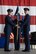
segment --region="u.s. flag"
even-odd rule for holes
[[[31,17],[30,20],[30,33],[33,32],[35,32],[36,30],[36,0],[0,0],[0,33],[2,37],[4,33],[5,20],[5,16],[7,15],[7,9],[9,8],[13,9],[13,16],[15,14],[17,6],[19,6],[19,9],[20,17],[23,15],[24,16],[24,12],[23,8],[26,7],[28,7],[30,9],[29,13]],[[22,13],[23,13],[23,14],[22,14]]]

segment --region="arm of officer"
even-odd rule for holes
[[[30,20],[30,16],[26,16],[26,20],[25,20],[23,25],[27,24],[28,21],[29,24]]]
[[[6,19],[9,24],[14,26],[15,25],[12,19],[8,17],[6,17]]]

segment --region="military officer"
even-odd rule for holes
[[[14,21],[15,25],[14,30],[14,40],[15,50],[19,50],[20,48],[20,36],[22,28],[23,22],[22,18],[21,20],[20,17],[19,8],[18,5],[15,13],[16,19]]]
[[[30,25],[30,17],[29,12],[29,8],[24,8],[25,17],[24,20],[24,24],[23,29],[24,33],[23,37],[25,38],[25,50],[22,50],[23,52],[28,51],[30,51],[30,42],[29,37]]]
[[[19,27],[17,22],[19,22],[19,20],[17,18],[19,18],[19,15],[15,15],[18,17],[14,20],[15,24],[14,31],[14,40],[15,50],[19,50],[20,46],[20,25]],[[17,29],[17,27],[18,27],[18,28]]]
[[[11,32],[13,32],[13,28],[14,24],[12,19],[14,18],[11,18],[11,15],[13,15],[13,10],[11,9],[9,9],[7,10],[8,14],[5,18],[5,26],[4,30],[5,34],[5,45],[4,50],[6,51],[10,51],[9,48],[9,41]]]

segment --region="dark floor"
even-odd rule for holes
[[[34,44],[32,47],[33,47],[33,50],[30,50],[30,52],[22,52],[23,49],[25,49],[25,45],[24,44],[20,44],[20,50],[18,51],[14,51],[14,44],[11,43],[9,47],[9,50],[11,47],[11,52],[5,52],[3,48],[0,48],[0,54],[36,54],[36,49],[34,51]],[[36,48],[36,45],[35,47]]]
[[[11,52],[5,52],[4,49],[0,49],[0,54],[36,54],[36,50],[30,50],[30,52],[22,52],[21,50],[17,51],[12,50]]]

